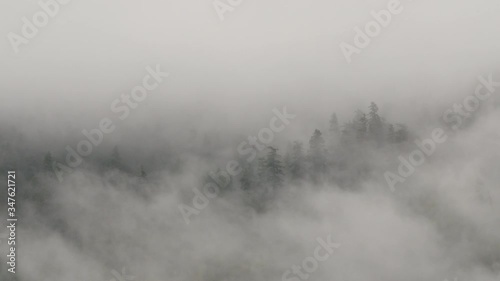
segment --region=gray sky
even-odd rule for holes
[[[0,32],[5,38],[0,46],[3,71],[1,81],[2,96],[17,110],[48,104],[51,110],[58,108],[71,113],[108,106],[113,99],[139,82],[147,65],[159,64],[172,75],[157,91],[151,106],[160,110],[207,107],[234,114],[241,108],[269,111],[274,105],[286,103],[291,107],[316,107],[325,112],[345,107],[336,104],[353,105],[371,100],[403,106],[409,101],[423,103],[456,94],[458,88],[473,87],[477,75],[490,72],[500,58],[499,16],[500,2],[495,0],[401,1],[404,9],[359,55],[353,55],[353,64],[347,64],[338,45],[343,41],[352,44],[355,26],[364,26],[371,18],[370,11],[386,8],[388,1],[271,1],[245,1],[232,12],[225,13],[225,21],[220,21],[210,1],[82,1],[74,0],[61,8],[60,12],[26,45],[21,45],[19,54],[15,54],[7,38],[9,31],[20,34],[23,16],[30,18],[41,8],[31,1],[4,3],[0,13],[1,23]]]
[[[20,125],[27,132],[43,128],[46,132],[95,127],[101,118],[110,116],[111,102],[142,82],[147,66],[160,64],[162,69],[171,74],[133,113],[127,124],[170,122],[175,131],[186,126],[212,130],[238,130],[243,133],[260,128],[270,117],[273,108],[286,106],[298,115],[296,124],[307,124],[307,134],[316,127],[324,126],[333,110],[338,113],[341,122],[348,121],[356,109],[365,109],[371,100],[376,102],[386,118],[411,125],[423,117],[438,120],[445,107],[474,91],[478,75],[485,75],[498,69],[500,40],[499,2],[495,0],[463,1],[401,1],[403,9],[360,54],[354,54],[352,63],[348,64],[339,46],[342,41],[354,45],[355,26],[363,28],[372,18],[370,12],[386,9],[389,1],[317,1],[313,3],[293,0],[268,2],[262,1],[244,1],[231,12],[224,14],[225,20],[221,22],[211,1],[107,1],[73,1],[60,7],[59,13],[15,54],[7,36],[10,32],[21,34],[23,16],[29,19],[42,8],[35,2],[13,2],[0,9],[0,32],[5,38],[0,45],[0,59],[4,70],[0,79],[0,103],[9,105],[0,114],[1,121]]]

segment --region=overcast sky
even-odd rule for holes
[[[352,63],[348,64],[339,47],[342,41],[353,44],[355,26],[363,27],[371,18],[370,11],[385,9],[389,1],[344,0],[326,1],[244,1],[231,12],[224,14],[224,21],[220,20],[211,1],[120,1],[72,0],[69,4],[62,6],[58,14],[15,54],[7,36],[10,31],[21,35],[22,17],[31,18],[41,7],[34,1],[11,1],[2,3],[0,33],[5,35],[0,47],[2,104],[8,103],[12,111],[5,111],[2,119],[9,119],[5,114],[28,115],[35,106],[39,114],[60,111],[77,119],[84,115],[99,116],[108,114],[111,101],[141,82],[146,66],[159,64],[172,75],[146,101],[147,109],[135,114],[151,116],[151,112],[175,114],[201,110],[207,114],[221,115],[220,119],[227,120],[233,115],[238,120],[270,113],[273,107],[286,105],[298,111],[304,110],[327,114],[334,110],[343,115],[351,114],[352,107],[365,107],[369,101],[376,101],[386,111],[419,112],[417,105],[433,107],[444,101],[448,105],[452,96],[464,96],[474,89],[478,75],[492,72],[500,60],[500,16],[500,3],[496,0],[440,0],[400,1],[403,8],[360,55],[354,54]]]

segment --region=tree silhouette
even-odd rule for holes
[[[397,124],[398,126],[398,130],[396,131],[395,138],[397,142],[404,142],[408,140],[408,130],[406,125],[402,124]]]
[[[383,140],[383,123],[381,118],[378,113],[378,106],[373,102],[372,101],[369,107],[370,108],[368,124],[369,133],[371,138],[379,142]]]
[[[275,188],[281,186],[283,181],[283,167],[280,155],[276,152],[279,150],[273,147],[268,147],[269,151],[264,161],[262,162],[264,166],[263,179],[264,177],[265,182]]]
[[[310,139],[309,144],[309,159],[311,164],[311,168],[314,173],[319,173],[324,172],[326,168],[325,147],[325,142],[321,132],[317,128]]]
[[[393,124],[389,124],[388,128],[388,132],[387,139],[389,143],[394,143],[396,140],[396,134],[395,129]]]
[[[111,154],[111,158],[109,161],[109,167],[113,169],[117,169],[128,173],[133,171],[125,165],[123,160],[120,154],[117,146],[115,145],[113,149]]]
[[[358,111],[357,121],[356,132],[356,136],[359,141],[366,139],[368,121],[366,117],[366,114],[360,111]]]
[[[252,161],[251,163],[247,163],[242,165],[242,170],[240,179],[240,183],[241,189],[247,191],[252,189],[256,184],[256,179],[255,164],[254,166]]]
[[[338,134],[339,132],[339,124],[338,119],[336,113],[333,113],[331,116],[330,123],[329,121],[330,127],[329,126],[330,133],[334,134]]]
[[[287,163],[287,167],[290,173],[291,178],[294,179],[298,179],[304,176],[304,160],[305,158],[303,150],[303,145],[301,142],[295,141],[292,146],[292,149],[290,154],[289,155],[289,160]]]

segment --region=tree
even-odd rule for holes
[[[309,141],[310,151],[314,153],[323,153],[324,151],[324,146],[325,142],[322,136],[322,134],[320,130],[316,129],[313,134]]]
[[[147,177],[147,173],[145,171],[143,166],[141,164],[140,169],[140,177],[144,179]]]
[[[303,150],[303,145],[301,142],[295,141],[292,146],[292,149],[290,154],[289,155],[289,161],[287,161],[287,167],[290,173],[291,178],[294,179],[298,179],[304,176],[304,160],[305,158]]]
[[[277,152],[277,149],[271,146],[270,145],[269,150],[269,151],[267,155],[265,163],[267,172],[267,182],[271,184],[274,187],[278,187],[282,185],[282,181],[283,181],[282,177],[284,173],[283,170],[283,166],[281,161],[280,156]]]
[[[334,134],[338,134],[339,130],[339,126],[338,119],[336,113],[333,113],[330,120],[330,129],[329,127],[330,133]]]
[[[112,151],[111,158],[109,161],[109,166],[112,168],[114,168],[128,173],[131,172],[131,168],[130,170],[123,162],[122,158],[120,154],[117,146],[115,145]]]
[[[257,172],[259,180],[260,183],[265,184],[266,175],[267,171],[266,164],[266,159],[263,157],[259,157],[258,160],[258,165]]]
[[[280,155],[276,152],[279,150],[271,146],[268,147],[269,150],[265,158],[263,157],[259,158],[259,169],[258,173],[260,181],[263,187],[274,188],[282,186],[284,172],[283,171],[283,166]]]
[[[283,185],[283,166],[280,155],[277,153],[278,149],[270,146],[266,156],[258,158],[257,179],[254,180],[254,170],[250,165],[245,168],[244,167],[242,179],[240,181],[242,185],[242,189],[247,191],[248,196],[246,200],[258,211],[264,211],[267,205],[274,197],[276,195],[275,190]],[[253,188],[254,185],[259,188]]]
[[[356,126],[356,136],[358,140],[362,140],[366,139],[367,131],[367,127],[368,121],[366,117],[366,114],[360,111],[358,111],[356,121],[357,121]]]
[[[253,164],[252,165],[253,162],[242,165],[242,170],[240,179],[240,183],[241,189],[246,191],[250,190],[255,186],[256,182],[256,177],[255,168]]]
[[[408,140],[408,133],[407,126],[403,124],[398,124],[398,130],[396,131],[395,138],[397,142],[404,142]]]
[[[389,124],[388,131],[387,139],[389,143],[394,143],[396,139],[396,134],[395,129],[393,124]]]
[[[309,141],[309,158],[313,172],[317,173],[320,172],[324,172],[326,168],[325,149],[325,143],[320,130],[316,129]]]
[[[378,141],[382,141],[383,137],[383,123],[381,118],[378,114],[378,106],[373,102],[372,101],[369,107],[370,111],[369,114],[368,127],[371,139],[372,138]]]
[[[352,120],[347,122],[342,126],[342,137],[341,139],[344,144],[349,143],[353,143],[351,142],[355,140],[355,134],[356,130],[354,122]]]

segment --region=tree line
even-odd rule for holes
[[[335,159],[337,155],[363,145],[377,149],[389,145],[406,142],[409,136],[407,126],[400,123],[394,124],[388,122],[380,116],[378,107],[373,101],[368,108],[368,114],[358,109],[352,119],[340,125],[336,113],[332,113],[329,123],[329,127],[325,132],[315,129],[306,146],[302,141],[292,141],[287,147],[284,153],[280,154],[278,148],[273,146],[268,146],[266,151],[256,160],[242,165],[243,170],[239,179],[239,187],[244,191],[257,196],[256,201],[262,201],[266,197],[270,197],[287,182],[293,182],[303,180],[309,180],[317,182],[325,178],[324,175],[330,175],[337,170],[341,170],[342,159]],[[349,162],[349,156],[344,158]]]

